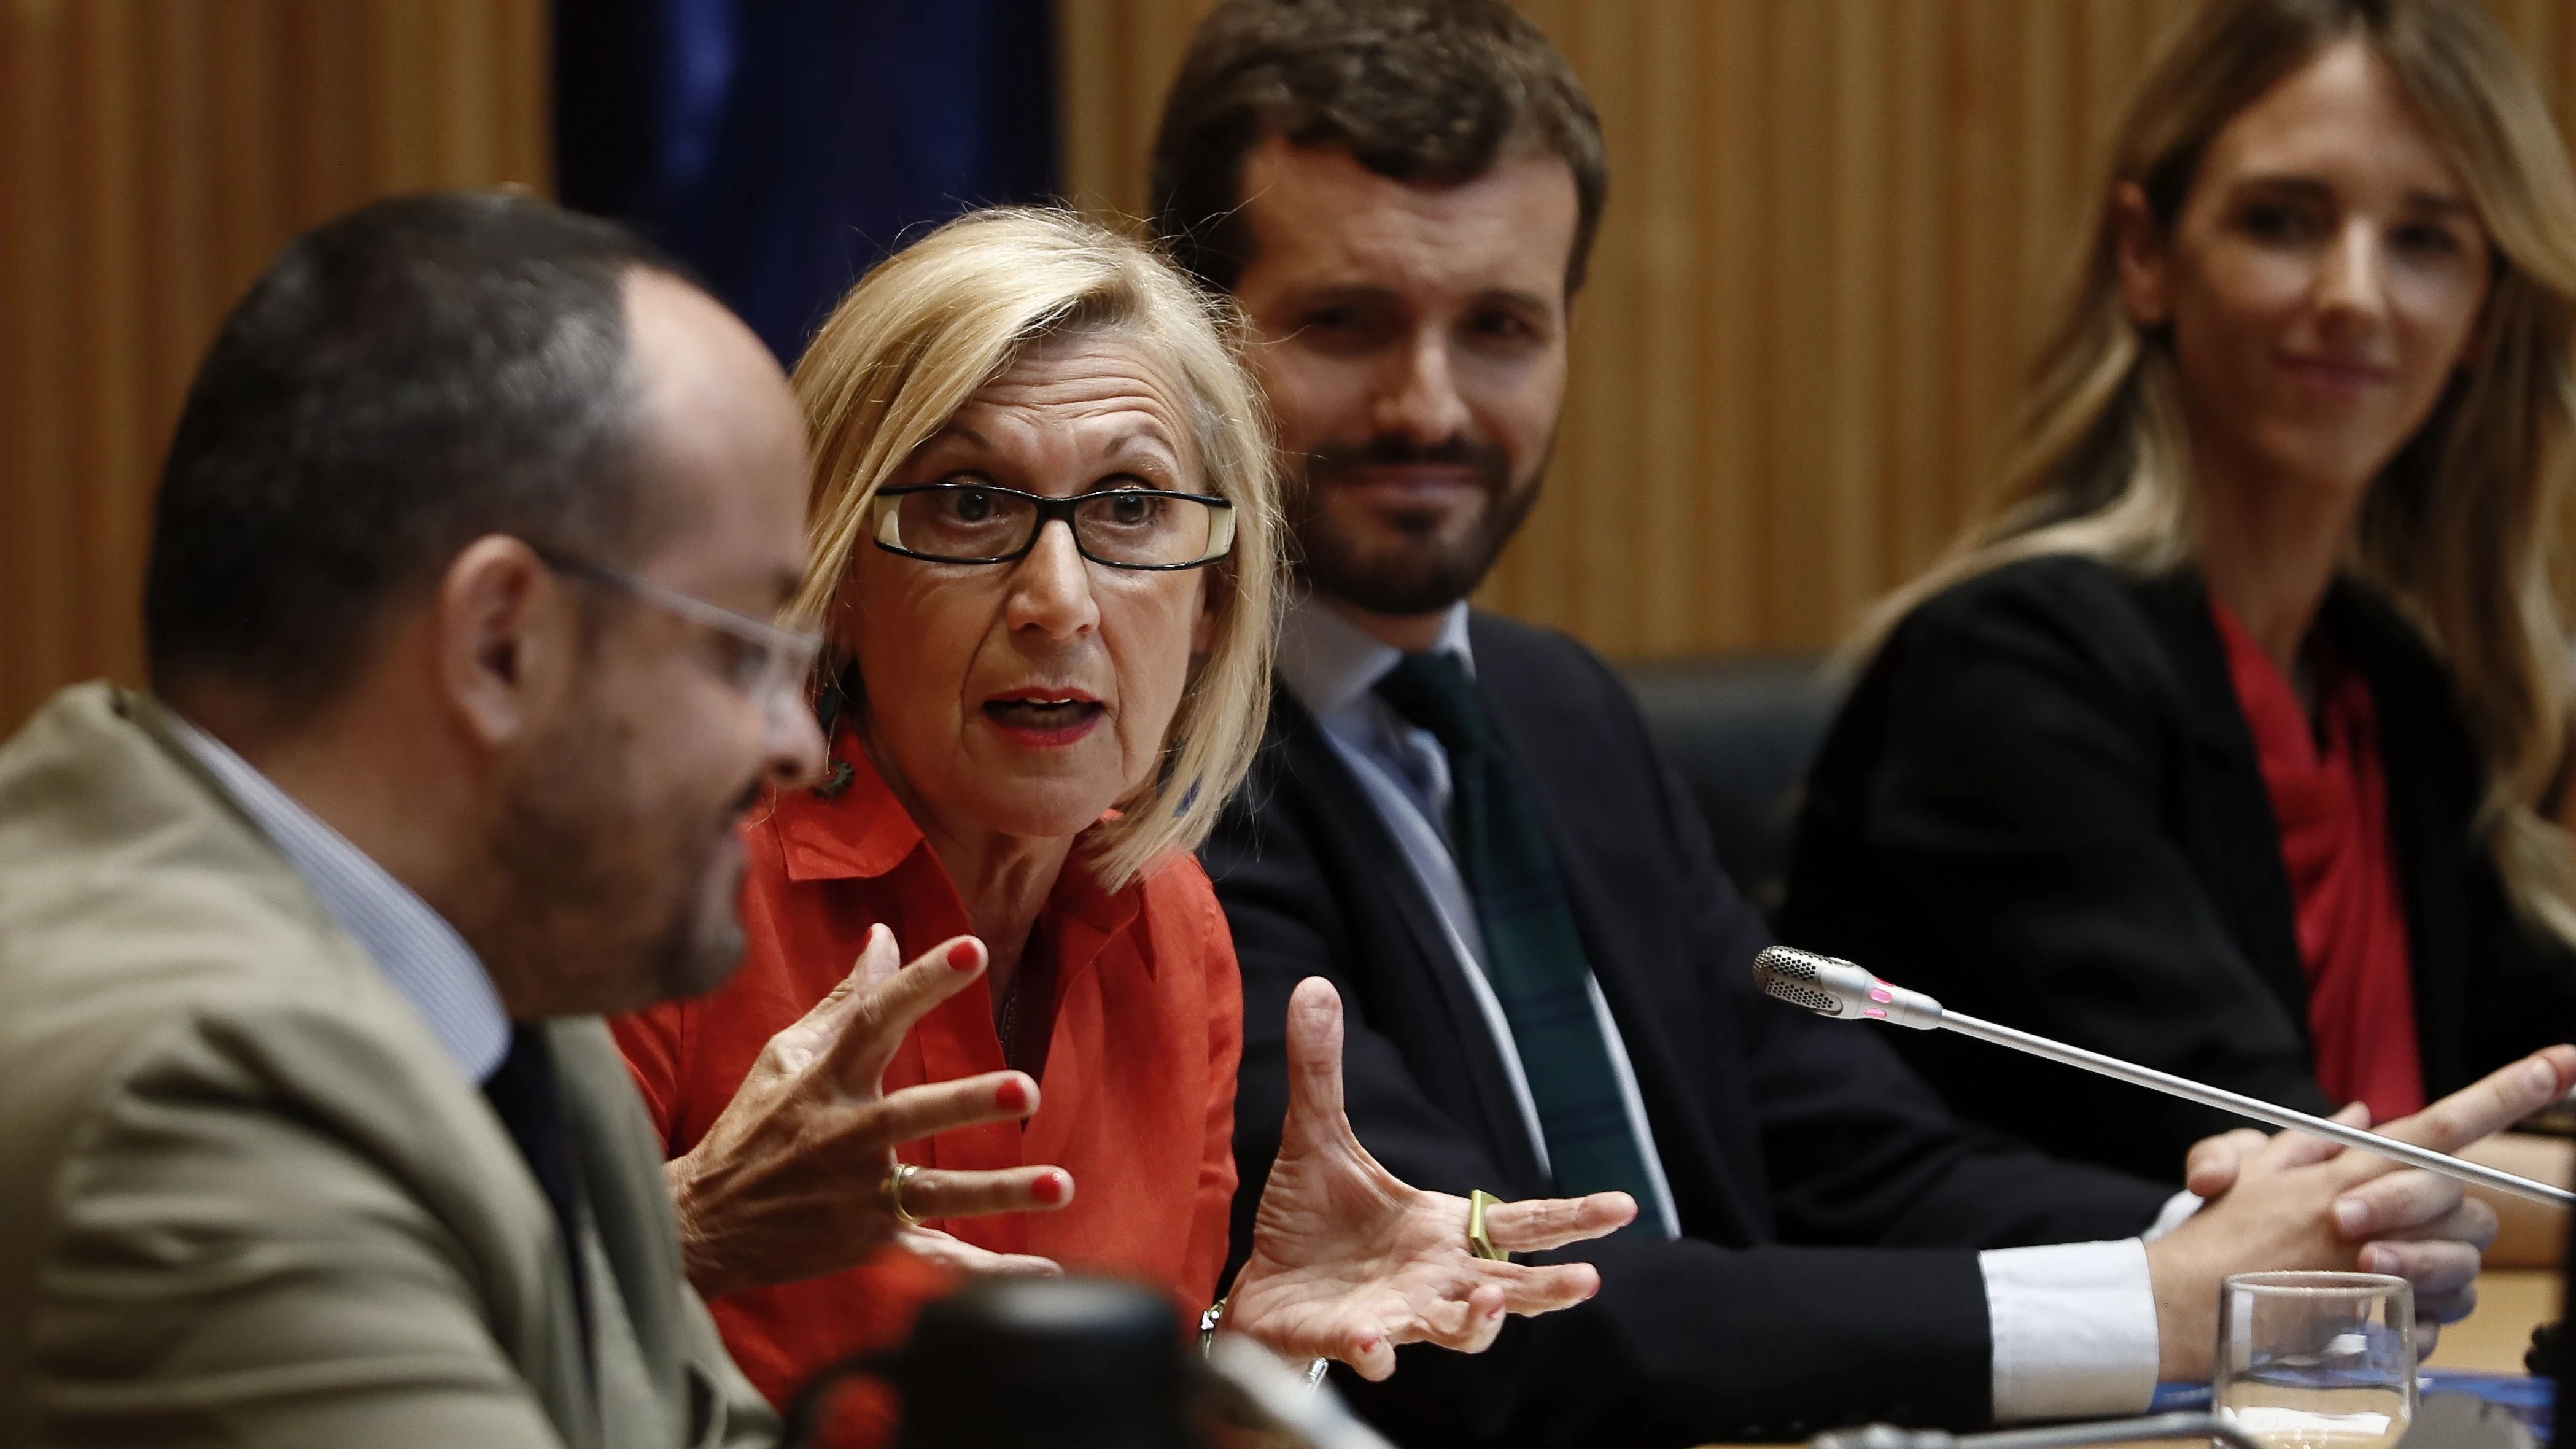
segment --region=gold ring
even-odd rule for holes
[[[880,1200],[885,1209],[905,1228],[917,1227],[922,1220],[916,1217],[903,1206],[902,1195],[904,1187],[921,1169],[913,1164],[897,1161],[880,1188]]]
[[[1478,1188],[1470,1192],[1467,1234],[1470,1253],[1478,1259],[1501,1262],[1510,1262],[1510,1252],[1499,1248],[1489,1238],[1486,1221],[1487,1208],[1501,1204],[1503,1200]]]

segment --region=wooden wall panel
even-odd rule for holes
[[[1213,0],[1058,0],[1059,116],[1067,189],[1075,203],[1097,213],[1135,220],[1144,215],[1150,142],[1170,80],[1176,72],[1191,31]]]
[[[0,731],[11,729],[56,686],[93,675],[140,679],[140,571],[153,481],[189,375],[228,302],[297,230],[375,195],[424,187],[546,182],[545,0],[0,0]]]
[[[1870,600],[1930,560],[1978,499],[2000,451],[2033,331],[2053,294],[2119,105],[2161,38],[2193,11],[2192,0],[1520,0],[1569,56],[1601,112],[1612,165],[1611,203],[1576,324],[1572,379],[1549,492],[1483,594],[1487,604],[1564,628],[1619,656],[1828,647]],[[1059,0],[1065,45],[1066,168],[1087,203],[1129,216],[1144,208],[1143,159],[1161,96],[1204,0]],[[2576,91],[2576,9],[2559,0],[2491,0],[2560,103]]]
[[[2123,88],[2191,0],[1525,0],[1589,84],[1609,132],[1614,195],[1575,335],[1575,369],[1550,494],[1485,593],[1492,605],[1570,628],[1617,655],[1818,647],[1834,640],[1865,601],[1933,555],[1987,478],[2024,354]],[[226,303],[294,231],[373,194],[429,186],[545,181],[545,0],[0,0],[0,730],[67,680],[139,674],[138,580],[152,481],[188,373]],[[1146,149],[1168,80],[1206,0],[1060,0],[1067,177],[1084,205],[1133,217],[1144,208]],[[2560,0],[2490,0],[2561,103],[2576,91],[2576,14]]]

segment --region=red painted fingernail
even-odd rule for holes
[[[1032,1194],[1041,1203],[1051,1205],[1062,1203],[1065,1195],[1065,1185],[1061,1174],[1051,1171],[1037,1176],[1032,1187]]]
[[[1028,1106],[1026,1086],[1020,1080],[1009,1080],[999,1086],[996,1096],[998,1108],[1014,1112],[1024,1112]]]
[[[972,939],[962,939],[949,948],[948,960],[953,969],[967,971],[974,969],[979,961],[979,948]]]

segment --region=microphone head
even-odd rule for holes
[[[1771,946],[1758,954],[1753,965],[1756,983],[1766,994],[1830,1018],[1857,1020],[1878,1020],[1919,1030],[1932,1030],[1941,1024],[1941,1004],[1925,994],[1888,984],[1852,962],[1782,946]]]
[[[1756,984],[1770,996],[1827,1016],[1858,1015],[1842,993],[1834,988],[1845,986],[1844,973],[1860,972],[1853,963],[1777,945],[1766,948],[1756,956],[1753,967]]]

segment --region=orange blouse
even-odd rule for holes
[[[1073,1272],[1120,1276],[1163,1287],[1190,1313],[1212,1302],[1227,1247],[1229,1204],[1237,1182],[1230,1141],[1242,1015],[1239,974],[1226,922],[1198,862],[1184,853],[1118,893],[1102,890],[1077,852],[1043,909],[1034,939],[1053,952],[1055,1009],[1036,1113],[1028,1120],[960,1130],[905,1147],[902,1158],[929,1167],[976,1170],[1054,1163],[1074,1178],[1074,1201],[1061,1210],[947,1220],[930,1224],[992,1251],[1050,1256]],[[845,731],[835,750],[853,776],[837,796],[796,790],[743,828],[748,868],[741,906],[748,947],[738,974],[709,997],[664,1004],[612,1023],[616,1037],[673,1156],[694,1146],[732,1096],[768,1038],[798,1019],[851,971],[873,923],[887,923],[906,959],[971,928],[957,890],[915,823]],[[889,1251],[872,1264],[824,1279],[731,1295],[711,1306],[732,1354],[763,1392],[780,1404],[819,1366],[893,1341],[942,1280],[908,1255]],[[883,1079],[890,1091],[1005,1068],[986,982],[980,980],[934,1010],[901,1045]]]

